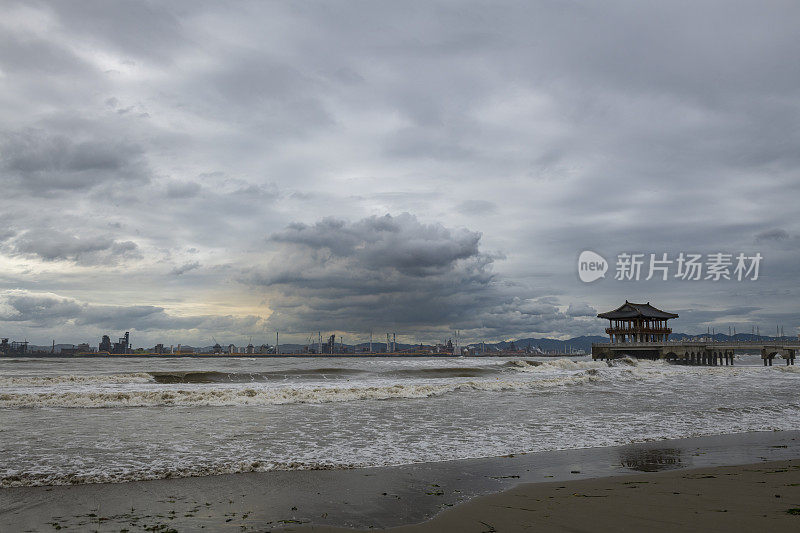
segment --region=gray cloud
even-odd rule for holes
[[[756,236],[756,242],[771,241],[780,241],[784,240],[789,239],[790,235],[787,231],[779,228],[776,228],[758,233]]]
[[[122,260],[140,259],[142,256],[136,243],[129,241],[118,241],[106,236],[82,237],[65,233],[52,229],[46,230],[30,230],[17,237],[11,244],[12,253],[31,256],[37,256],[46,261],[70,261],[83,265],[106,264],[114,264]]]
[[[3,171],[11,182],[6,184],[41,194],[46,194],[68,190],[86,190],[104,181],[144,181],[148,179],[139,160],[143,150],[135,145],[96,139],[76,140],[66,135],[53,135],[37,129],[28,129],[20,132],[7,133],[0,141],[0,153]]]
[[[204,315],[177,316],[158,306],[136,305],[129,306],[94,304],[52,293],[35,292],[23,290],[0,290],[0,323],[16,324],[38,330],[65,331],[86,337],[99,337],[101,332],[128,330],[141,333],[144,338],[152,343],[157,342],[161,333],[165,332],[209,340],[213,334],[239,338],[244,334],[259,334],[263,332],[262,318],[256,316]]]
[[[82,311],[83,306],[73,299],[65,298],[52,294],[36,294],[21,290],[4,291],[0,296],[0,320],[7,322],[27,322],[34,326],[50,325],[56,322],[68,320],[74,317]]]
[[[487,337],[549,331],[565,335],[603,330],[583,306],[606,310],[627,299],[650,301],[666,309],[703,309],[723,313],[751,304],[747,320],[795,323],[800,225],[793,200],[799,195],[800,87],[798,5],[701,0],[689,6],[608,0],[602,4],[516,1],[398,4],[194,3],[6,2],[0,28],[0,184],[4,198],[0,251],[5,261],[0,286],[58,292],[67,280],[90,301],[127,302],[122,282],[135,277],[145,301],[202,306],[211,293],[222,308],[275,308],[271,323],[300,330],[397,326],[421,334],[456,327]],[[618,252],[763,252],[764,275],[754,284],[579,282],[574,259],[586,248],[612,258]],[[674,328],[689,331],[728,319],[686,312]],[[382,213],[405,213],[417,222],[392,217],[396,230],[379,228]],[[243,277],[262,286],[263,295],[231,280],[230,273],[248,271]],[[83,265],[82,274],[59,275],[61,259]],[[195,261],[204,266],[183,277],[176,272]],[[115,252],[137,259],[114,264]]]
[[[595,317],[598,313],[596,309],[592,307],[585,303],[570,303],[566,312],[566,315],[572,317]]]
[[[270,241],[280,245],[271,262],[262,268],[247,272],[242,279],[245,283],[264,288],[273,314],[268,320],[270,327],[297,332],[307,329],[333,329],[352,332],[381,328],[422,329],[437,334],[456,329],[497,336],[518,332],[551,332],[558,326],[569,327],[570,320],[549,300],[537,298],[523,287],[498,279],[491,269],[496,258],[479,250],[481,234],[465,229],[452,229],[439,224],[424,224],[411,214],[373,216],[355,222],[326,218],[312,225],[294,224],[270,237]]]
[[[168,184],[166,193],[169,198],[177,199],[184,198],[190,198],[195,196],[200,192],[201,188],[200,184],[193,182],[173,182]]]
[[[196,261],[191,261],[193,262],[188,262],[174,268],[169,272],[172,274],[178,276],[182,275],[188,272],[196,269],[200,267],[200,263]]]

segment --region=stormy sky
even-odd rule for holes
[[[567,337],[601,333],[605,324],[593,315],[629,301],[647,301],[680,315],[673,328],[693,332],[784,328],[788,335],[800,332],[797,275],[800,271],[800,31],[800,5],[792,1],[739,1],[309,2],[3,2],[0,32],[0,336],[43,344],[89,342],[130,329],[135,345],[272,342],[277,328],[287,343],[335,331],[350,342],[395,331],[402,341],[438,342],[460,329],[462,339],[491,341],[531,336]],[[758,280],[660,279],[615,280],[615,263],[620,253],[677,254],[762,254]],[[586,284],[578,278],[577,256],[586,249],[598,253],[610,263],[605,278]]]

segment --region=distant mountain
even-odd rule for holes
[[[754,334],[738,333],[734,335],[730,335],[719,333],[711,335],[703,333],[704,334],[691,335],[683,333],[674,333],[670,335],[670,340],[677,340],[706,339],[711,339],[715,341],[730,342],[743,341],[747,342],[770,341],[794,341],[799,340],[793,336],[787,336],[779,337],[763,335],[759,336]]]
[[[590,352],[592,343],[608,342],[608,338],[599,336],[581,336],[563,340],[548,338],[528,338],[518,339],[511,341],[503,341],[496,343],[485,343],[487,351],[492,350],[507,350],[513,342],[516,348],[520,350],[530,347],[535,349],[539,349],[546,352],[569,353],[579,351]],[[479,346],[481,343],[474,343],[470,346]]]

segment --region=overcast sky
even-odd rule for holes
[[[276,328],[287,342],[336,331],[349,342],[396,331],[402,341],[440,342],[458,328],[465,340],[496,340],[535,336],[565,337],[602,333],[605,324],[594,316],[631,299],[679,313],[675,331],[776,329],[797,335],[800,322],[797,275],[800,271],[800,4],[794,1],[643,2],[639,1],[401,2],[3,2],[0,37],[0,335],[41,344],[91,342],[130,330],[135,345],[265,342],[274,342]],[[614,280],[615,260],[622,253],[762,254],[758,280],[705,280]],[[588,284],[578,280],[577,259],[582,250],[596,251],[610,263],[606,278]]]

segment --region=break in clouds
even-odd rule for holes
[[[796,333],[800,225],[795,198],[800,194],[800,82],[798,5],[788,2],[612,2],[236,3],[5,2],[0,29],[0,335],[40,343],[90,341],[131,330],[136,345],[225,342],[272,341],[278,328],[287,342],[303,342],[311,332],[344,332],[353,339],[392,330],[405,340],[437,341],[460,329],[465,340],[602,334],[603,323],[593,316],[626,300],[647,302],[680,314],[675,331],[775,329]],[[586,249],[612,260],[620,253],[762,253],[760,278],[754,283],[601,280],[585,285],[576,276],[576,259]]]

